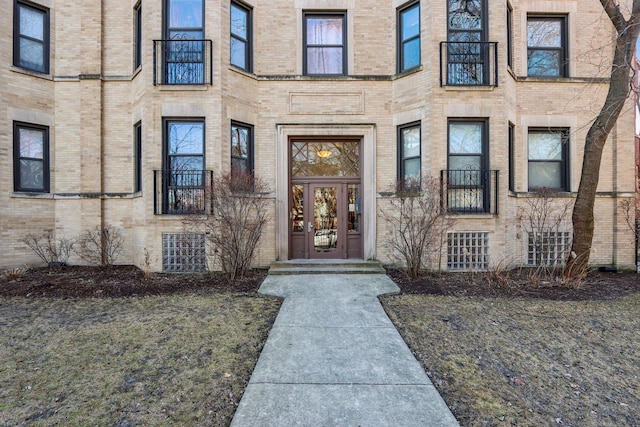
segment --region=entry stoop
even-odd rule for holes
[[[296,259],[298,260],[278,261],[274,261],[269,270],[270,275],[309,274],[385,274],[386,272],[380,261],[370,261],[349,259],[345,260],[337,260],[333,259],[329,260],[318,260]]]

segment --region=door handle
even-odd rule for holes
[[[311,232],[312,231],[314,227],[312,223],[313,222],[308,222],[308,232]]]

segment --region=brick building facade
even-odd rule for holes
[[[614,30],[597,0],[425,1],[387,0],[259,0],[227,1],[193,0],[72,2],[61,0],[0,0],[4,14],[0,15],[0,217],[1,268],[40,264],[38,257],[20,240],[28,233],[73,237],[86,230],[109,225],[121,230],[126,242],[118,262],[142,265],[148,252],[152,270],[192,269],[203,264],[181,266],[171,255],[183,240],[183,217],[207,213],[201,190],[212,177],[234,170],[248,170],[267,181],[271,220],[259,245],[257,265],[293,258],[354,258],[391,260],[383,242],[390,232],[380,213],[389,206],[390,191],[398,180],[416,182],[432,176],[440,183],[444,207],[458,218],[443,247],[442,269],[488,268],[501,263],[524,265],[551,255],[537,254],[519,214],[537,188],[551,188],[556,202],[571,201],[578,187],[584,138],[606,95]],[[616,207],[620,201],[635,197],[634,111],[631,99],[605,147],[596,206],[596,226],[591,264],[634,267],[635,240]],[[545,249],[559,258],[570,238],[570,221],[545,238]],[[192,246],[204,245],[202,236],[190,236]],[[211,251],[204,255],[211,266]]]

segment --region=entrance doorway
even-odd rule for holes
[[[360,179],[360,141],[308,141],[291,140],[290,193],[290,258],[333,259],[362,258],[362,223]]]

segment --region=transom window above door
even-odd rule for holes
[[[305,176],[335,176],[356,177],[360,175],[359,167],[360,145],[359,141],[312,142],[306,142],[296,141],[291,144],[291,174],[298,177]]]

